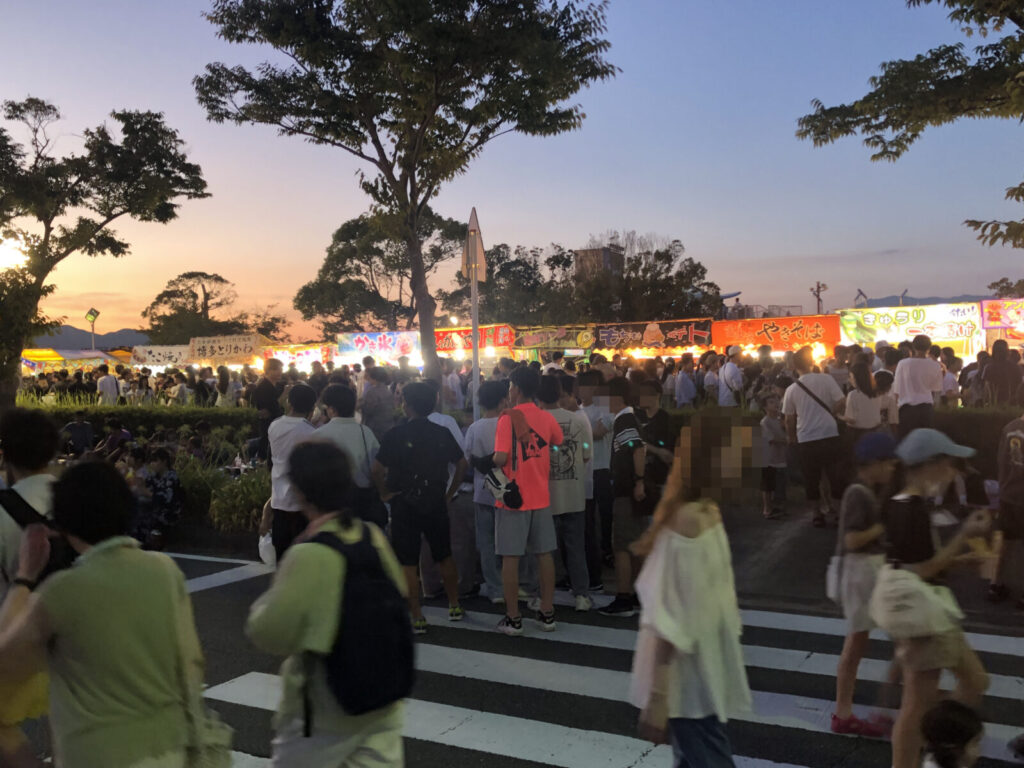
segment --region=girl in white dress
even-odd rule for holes
[[[717,504],[710,498],[739,487],[744,466],[749,466],[754,431],[738,417],[708,414],[695,418],[691,426],[683,429],[672,470],[649,531],[634,547],[635,554],[647,557],[635,586],[642,608],[631,686],[631,701],[641,709],[640,735],[657,743],[672,742],[676,767],[731,768],[735,766],[724,725],[729,717],[751,709],[751,699],[740,643],[741,626],[728,541]]]

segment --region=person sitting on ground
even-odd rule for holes
[[[296,446],[288,459],[288,476],[308,525],[277,570],[270,588],[251,607],[245,630],[250,641],[263,652],[286,658],[281,668],[282,691],[275,720],[272,763],[281,768],[307,768],[311,766],[396,768],[403,763],[402,731],[405,711],[401,702],[395,702],[360,715],[347,715],[329,686],[326,661],[344,624],[348,604],[342,602],[347,579],[353,578],[353,566],[333,548],[312,540],[318,536],[333,536],[340,544],[355,546],[369,541],[363,551],[376,556],[376,564],[370,559],[371,572],[384,573],[387,584],[403,596],[407,587],[401,567],[379,527],[359,520],[349,505],[352,480],[349,460],[338,446],[329,442],[307,442]],[[396,638],[384,637],[381,641],[390,645]]]
[[[93,449],[95,442],[94,432],[92,424],[85,419],[85,410],[77,410],[74,415],[74,419],[63,427],[61,431],[67,452],[72,456],[77,457]]]
[[[166,532],[179,522],[182,511],[182,493],[180,481],[170,453],[166,448],[160,447],[153,450],[149,457],[149,465],[144,476],[144,486],[136,486],[141,499],[134,534],[145,548],[159,551],[163,548]]]
[[[108,416],[105,421],[106,438],[95,449],[96,454],[113,463],[119,459],[122,453],[130,447],[132,436],[130,432],[122,426],[120,418],[116,416]]]

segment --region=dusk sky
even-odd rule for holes
[[[743,303],[814,305],[807,288],[816,280],[827,282],[826,308],[851,306],[858,287],[874,298],[908,290],[916,296],[980,293],[997,277],[1024,278],[1020,255],[1011,249],[983,247],[961,223],[966,218],[1021,218],[1022,209],[1003,200],[1003,189],[1020,182],[1024,169],[1022,128],[1014,122],[981,121],[932,130],[897,164],[873,163],[857,138],[823,149],[795,139],[796,122],[816,96],[830,105],[862,95],[881,61],[914,55],[961,36],[938,7],[907,9],[903,0],[730,0],[712,3],[689,0],[612,0],[609,15],[610,58],[622,74],[577,95],[587,115],[582,130],[555,138],[503,137],[491,144],[466,174],[444,188],[434,205],[443,215],[465,219],[476,205],[486,244],[585,246],[590,234],[618,228],[678,238],[725,291],[743,291]],[[115,108],[160,110],[187,142],[191,159],[201,165],[213,197],[185,204],[171,225],[123,223],[118,229],[132,244],[132,255],[119,260],[74,256],[55,273],[57,291],[44,310],[82,328],[90,305],[102,310],[98,333],[142,325],[141,311],[173,276],[188,270],[216,271],[237,284],[241,311],[274,304],[290,312],[295,290],[314,277],[335,227],[369,208],[355,178],[357,163],[341,150],[313,146],[263,128],[208,123],[190,81],[209,61],[254,64],[270,52],[224,44],[202,16],[207,0],[7,0],[0,11],[0,98],[20,99],[29,94],[55,102],[64,113],[59,148],[74,149],[80,129],[100,123]],[[292,330],[298,338],[314,334],[305,324]],[[450,269],[430,287],[447,287]]]

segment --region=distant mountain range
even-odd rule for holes
[[[978,302],[993,298],[991,295],[962,295],[953,297],[927,297],[921,298],[908,296],[903,298],[902,302],[904,306],[912,306],[938,304]],[[900,296],[894,295],[881,298],[872,298],[868,300],[867,307],[885,307],[900,306]]]
[[[92,349],[92,338],[89,331],[76,328],[72,326],[62,326],[51,335],[44,335],[34,338],[34,348],[44,348],[68,350],[87,349]],[[149,340],[148,336],[134,329],[122,329],[115,332],[96,335],[96,349],[110,349],[120,347],[129,347],[148,344]]]

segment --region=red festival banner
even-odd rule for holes
[[[716,321],[712,324],[712,338],[715,346],[723,349],[729,345],[750,346],[768,345],[779,351],[796,350],[804,346],[821,343],[829,350],[841,343],[840,324],[838,315],[802,316]]]
[[[469,351],[472,347],[472,328],[454,328],[435,330],[435,337],[437,352],[450,352],[460,349]],[[512,346],[516,335],[510,325],[503,324],[480,326],[479,330],[480,338],[480,348],[484,349],[488,347],[501,348],[507,348]]]

